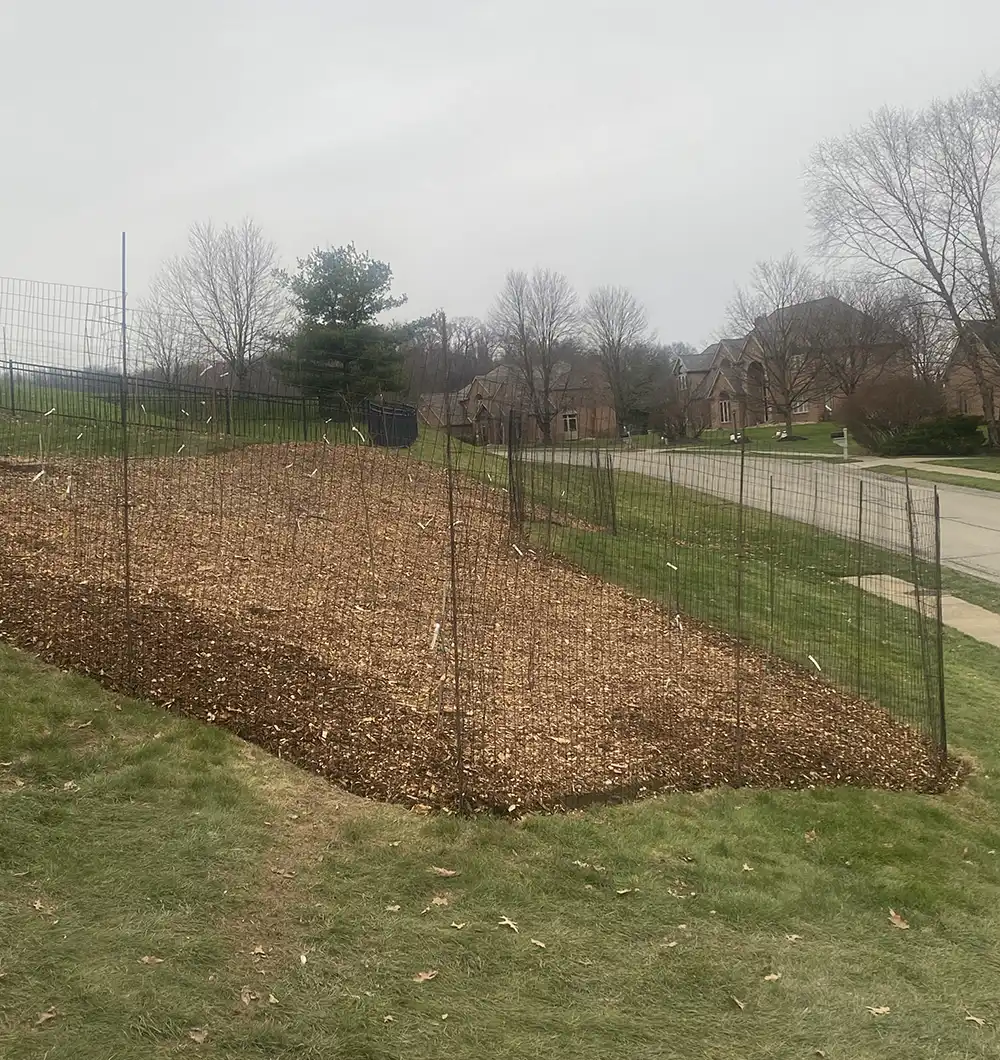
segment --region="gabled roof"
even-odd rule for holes
[[[690,355],[681,354],[678,359],[683,369],[689,373],[710,372],[721,354],[736,358],[742,353],[746,343],[746,338],[736,338],[734,339],[724,339],[709,346],[701,353]]]
[[[754,335],[761,334],[770,329],[780,332],[783,340],[800,338],[806,342],[823,335],[823,329],[831,325],[848,333],[854,332],[873,345],[901,342],[901,337],[888,325],[880,323],[873,317],[832,295],[779,308],[757,319]]]
[[[471,422],[464,406],[459,403],[456,395],[444,393],[423,395],[419,400],[418,413],[425,422],[433,426],[447,427],[467,424]]]

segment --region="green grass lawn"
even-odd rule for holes
[[[989,472],[1000,473],[1000,455],[983,455],[985,456],[941,459],[928,461],[928,463],[945,467],[958,467]]]
[[[723,790],[522,820],[421,815],[352,798],[223,733],[116,696],[0,645],[0,1055],[11,1060],[94,1060],[187,1056],[219,1058],[592,1058],[928,1060],[1000,1055],[997,936],[1000,931],[1000,651],[948,631],[945,644],[952,748],[974,759],[967,785],[941,797],[842,789],[793,792]],[[913,687],[912,612],[855,592],[839,580],[859,568],[908,575],[906,557],[843,539],[637,475],[617,475],[614,486],[619,535],[539,520],[528,529],[578,564],[730,629],[737,586],[745,603],[740,632],[799,661],[819,641],[829,675],[851,677],[857,605],[875,637],[861,676],[866,688],[904,704]],[[582,468],[532,468],[537,502],[583,521],[600,516],[592,475]],[[475,447],[455,446],[456,468],[508,487],[504,460]],[[999,587],[947,571],[946,589],[1000,612]],[[421,459],[443,460],[443,439],[427,434],[416,449]],[[910,926],[893,926],[890,908]]]
[[[834,422],[795,424],[792,432],[794,440],[778,441],[775,434],[785,429],[780,423],[748,428],[745,433],[751,442],[747,452],[758,452],[764,450],[777,453],[790,452],[830,456],[842,456],[843,450],[830,436],[842,427]],[[700,444],[732,446],[730,442],[731,429],[705,430],[698,440]],[[865,450],[849,437],[849,455],[864,455]]]
[[[353,799],[217,731],[105,693],[92,684],[0,647],[0,1053],[10,1060],[138,1060],[150,1057],[309,1058],[696,1058],[710,1060],[817,1057],[857,1060],[994,1057],[1000,1050],[996,939],[1000,930],[1000,723],[994,710],[1000,685],[1000,652],[949,633],[947,653],[954,737],[979,763],[967,786],[940,798],[858,790],[718,791],[520,821],[418,815]],[[893,926],[890,908],[910,925]]]
[[[919,468],[905,468],[889,464],[865,467],[867,472],[903,477],[931,482],[965,487],[994,492],[1000,492],[1000,475],[995,482],[990,479],[958,474],[952,474]],[[929,463],[948,465],[943,461],[934,461]]]

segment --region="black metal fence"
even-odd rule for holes
[[[945,751],[938,531],[934,493],[829,462],[737,451],[524,447],[510,428],[506,447],[471,446],[430,427],[395,429],[396,411],[332,424],[308,401],[10,360],[0,410],[0,637],[124,690],[222,726],[363,793],[423,805],[515,811],[714,785],[806,786],[843,783],[933,791],[947,786],[958,770]]]

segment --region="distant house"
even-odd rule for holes
[[[981,416],[985,415],[983,394],[970,360],[967,342],[957,339],[943,374],[943,382],[949,407],[956,412]],[[997,398],[1000,394],[1000,365],[995,357],[980,357],[979,362],[985,380],[987,396],[993,398],[994,417],[1000,416]],[[994,321],[966,321],[965,326],[973,334],[969,337],[984,343],[989,349],[1000,350],[1000,324]]]
[[[501,364],[486,373],[475,377],[467,386],[452,394],[425,395],[418,404],[420,418],[427,425],[449,430],[453,436],[475,444],[506,445],[511,424],[525,443],[534,444],[543,440],[543,431],[534,410],[531,395],[523,374],[516,366]],[[607,389],[589,369],[559,363],[554,367],[549,396],[553,412],[550,424],[552,442],[558,442],[615,437],[618,429],[614,408]]]
[[[784,352],[800,346],[802,359],[818,357],[817,348],[823,341],[834,343],[824,348],[828,357],[842,357],[863,366],[855,373],[857,382],[871,381],[887,372],[910,372],[900,337],[837,298],[827,297],[785,308],[759,319],[753,332],[743,337],[720,340],[698,354],[680,357],[681,385],[690,389],[699,404],[704,422],[712,428],[738,430],[785,419],[777,410],[780,370],[768,362],[769,351],[777,348],[773,329],[780,329]],[[835,418],[847,395],[842,384],[830,372],[818,366],[806,373],[811,379],[792,408],[792,422],[815,422]]]

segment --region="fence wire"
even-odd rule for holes
[[[311,399],[160,380],[77,364],[53,351],[80,338],[69,308],[45,317],[34,343],[27,327],[5,351],[7,401],[0,400],[0,636],[59,664],[92,674],[105,684],[221,726],[366,795],[426,806],[517,811],[724,784],[799,787],[835,783],[939,791],[956,773],[945,744],[937,519],[934,493],[830,463],[732,449],[615,447],[607,440],[558,447],[525,445],[517,411],[508,409],[487,434],[500,443],[477,446],[405,409],[377,405],[335,422]],[[416,440],[396,448],[390,415],[416,418]]]

